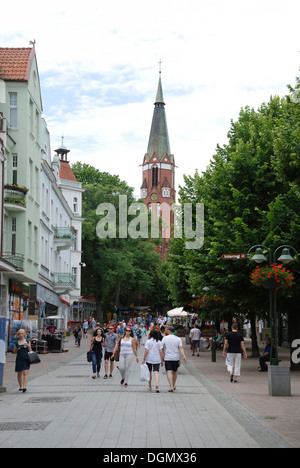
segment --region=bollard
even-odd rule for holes
[[[212,352],[212,362],[216,362],[216,344],[215,339],[212,339],[212,348],[211,346]]]
[[[6,391],[6,389],[3,385],[4,370],[5,356],[5,339],[6,323],[6,319],[4,318],[0,318],[0,393],[2,393]]]

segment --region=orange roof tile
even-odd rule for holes
[[[62,179],[73,181],[75,181],[76,183],[77,180],[68,162],[66,161],[61,160],[60,163],[59,178]]]
[[[6,81],[28,81],[30,74],[31,67],[34,55],[35,55],[35,47],[31,48],[0,48],[0,78]]]

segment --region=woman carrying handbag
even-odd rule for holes
[[[19,391],[23,391],[24,394],[27,390],[27,387],[30,365],[28,361],[28,354],[31,350],[30,344],[26,338],[26,332],[24,329],[20,329],[16,335],[16,341],[14,347],[14,351],[17,355],[16,360],[15,371],[17,372],[18,376],[17,375],[19,386],[20,386]]]
[[[136,357],[136,361],[138,364],[139,360],[137,353],[137,349],[136,342],[133,336],[133,332],[130,327],[126,326],[124,336],[119,339],[116,345],[112,354],[112,357],[115,358],[115,354],[119,351],[120,355],[119,356],[119,369],[122,378],[120,384],[127,388],[128,385],[129,371],[132,363],[133,357],[133,353]]]
[[[89,350],[91,356],[93,373],[92,379],[96,379],[96,376],[100,378],[100,372],[102,357],[102,349],[105,345],[105,341],[103,335],[102,329],[98,328],[94,337],[92,337]]]

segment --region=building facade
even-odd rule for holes
[[[56,315],[64,317],[60,326],[65,327],[72,318],[72,301],[80,299],[81,267],[81,199],[82,193],[81,184],[77,182],[68,162],[62,160],[60,151],[51,159],[50,135],[42,115],[42,105],[41,92],[35,47],[29,48],[0,48],[0,195],[1,206],[0,227],[1,239],[0,280],[1,286],[0,315],[7,318],[9,327],[16,320],[27,320]],[[68,166],[68,176],[63,169],[64,165]]]

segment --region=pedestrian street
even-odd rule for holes
[[[82,350],[70,360],[29,378],[28,393],[19,393],[17,385],[6,393],[0,395],[0,448],[9,448],[160,448],[172,450],[178,448],[216,448],[227,447],[234,448],[287,447],[286,443],[262,421],[209,379],[201,375],[189,358],[187,363],[180,366],[176,389],[172,394],[167,391],[169,387],[164,367],[160,372],[160,393],[150,392],[147,388],[148,384],[140,381],[140,367],[144,351],[143,347],[139,349],[140,364],[133,362],[127,389],[120,385],[120,372],[115,368],[112,378],[104,380],[104,363],[102,362],[101,377],[95,380],[91,379],[92,373],[91,364],[86,361],[86,351]]]

